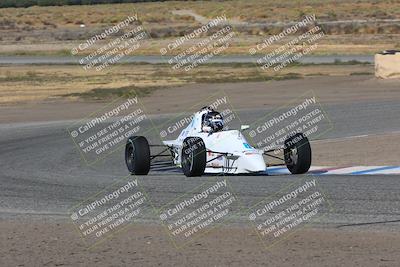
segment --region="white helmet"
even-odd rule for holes
[[[209,109],[208,112],[203,115],[202,130],[205,132],[217,132],[222,130],[224,126],[223,118],[222,117],[220,113],[213,110],[211,108],[207,107]]]

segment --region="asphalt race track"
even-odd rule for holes
[[[87,166],[81,159],[66,130],[73,121],[4,124],[0,124],[0,182],[2,186],[0,194],[1,209],[0,217],[37,216],[46,216],[50,218],[65,218],[70,216],[69,209],[83,200],[128,175],[122,149],[92,166]],[[337,227],[351,227],[358,224],[362,227],[388,227],[399,223],[400,217],[400,175],[340,175],[316,176],[318,181],[332,204],[332,210],[323,212],[327,215],[319,222]],[[177,196],[182,195],[204,182],[227,178],[238,198],[244,206],[252,205],[257,201],[272,195],[292,182],[304,178],[304,175],[239,176],[187,178],[179,173],[167,171],[158,171],[138,178],[155,207],[160,207]],[[400,105],[395,101],[377,101],[368,103],[328,105],[324,108],[334,123],[334,128],[320,139],[326,139],[400,131]],[[254,118],[264,114],[269,110],[241,110],[237,112],[243,121],[251,123]],[[238,223],[246,221],[246,214],[238,210],[231,222]],[[155,221],[159,218],[149,210],[142,219]],[[152,120],[156,123],[174,115],[170,114],[162,117],[153,116]]]

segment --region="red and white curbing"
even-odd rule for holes
[[[396,175],[400,174],[400,166],[343,166],[339,167],[325,166],[312,166],[307,174],[316,175]],[[268,167],[265,173],[269,175],[285,175],[290,173],[286,166],[277,166],[275,167]],[[176,173],[180,173],[182,171],[174,166],[167,166],[169,167],[161,166],[157,166],[152,168],[153,171],[159,171]]]
[[[322,166],[312,166],[309,171],[308,174],[329,175],[363,175],[392,174],[400,174],[400,166],[344,166],[340,167]],[[267,173],[271,175],[286,174],[290,173],[286,167],[282,166],[283,167],[271,167],[267,168]]]

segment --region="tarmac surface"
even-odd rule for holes
[[[1,159],[1,171],[0,182],[2,186],[0,215],[6,217],[23,214],[62,217],[69,216],[68,209],[127,175],[122,148],[96,164],[87,167],[65,129],[74,121],[64,121],[28,123],[2,124],[0,129]],[[321,186],[330,197],[335,211],[327,215],[323,222],[331,224],[350,224],[391,221],[400,219],[399,197],[400,181],[397,175],[382,175],[354,176],[337,175],[333,176],[318,176]],[[334,128],[321,137],[319,143],[330,139],[399,131],[400,119],[400,106],[397,101],[379,101],[360,104],[352,104],[326,105],[324,109],[334,123]],[[178,196],[182,195],[206,181],[215,179],[215,177],[186,178],[180,173],[173,172],[167,171],[153,171],[147,176],[138,177],[154,206],[159,207]],[[234,176],[228,178],[235,192],[242,202],[251,204],[258,198],[269,197],[291,182],[301,179],[305,176],[293,175],[275,175],[271,176]],[[270,110],[244,110],[237,112],[243,122],[251,122],[252,118],[258,117],[262,114],[267,114]],[[160,123],[172,115],[168,115],[163,118],[152,117],[153,123]],[[158,217],[150,213],[142,219],[156,221]],[[238,222],[243,221],[242,215],[238,213]]]

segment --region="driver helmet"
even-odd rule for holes
[[[220,113],[213,110],[210,110],[210,111],[204,114],[203,117],[203,121],[202,128],[203,132],[209,132],[209,133],[213,132],[217,132],[222,130],[224,126],[223,119]]]

